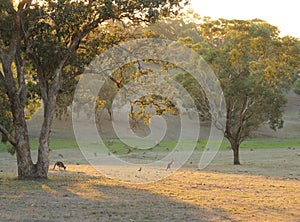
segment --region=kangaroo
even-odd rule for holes
[[[60,171],[60,168],[64,168],[65,171],[66,167],[63,162],[59,161],[55,163],[53,169],[54,171],[55,169],[55,167],[58,166],[59,168]]]
[[[64,158],[62,154],[61,155],[59,152],[58,157],[63,158]]]
[[[168,163],[166,170],[170,169],[171,171],[171,166],[174,162],[174,160],[172,160],[172,161]]]

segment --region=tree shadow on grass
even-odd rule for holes
[[[83,172],[57,172],[50,174],[50,180],[29,180],[3,179],[0,183],[2,188],[0,191],[0,221],[99,221],[103,222],[110,221],[139,221],[143,222],[152,221],[189,221],[231,221],[229,217],[217,209],[210,211],[199,208],[191,204],[178,201],[166,196],[161,195],[135,187],[131,187],[106,178],[101,176],[89,175]]]

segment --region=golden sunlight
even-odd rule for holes
[[[300,31],[298,22],[300,21],[299,5],[298,1],[291,0],[279,1],[268,1],[254,0],[250,1],[228,0],[227,1],[221,0],[191,0],[190,8],[194,9],[201,17],[205,16],[209,16],[213,19],[221,18],[230,19],[245,19],[245,20],[257,18],[264,20],[272,25],[277,26],[282,33],[282,35],[291,35],[300,38]]]

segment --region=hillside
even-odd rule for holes
[[[269,128],[267,124],[261,126],[251,135],[254,137],[268,137],[281,138],[300,137],[300,117],[299,113],[300,107],[300,96],[296,95],[294,92],[290,92],[287,96],[288,100],[287,106],[285,107],[284,120],[284,127],[275,132]],[[72,123],[71,114],[68,118],[61,120],[55,119],[52,130],[52,138],[75,138],[74,135]],[[111,122],[108,117],[106,110],[104,110],[101,116],[101,123],[99,129],[100,134],[103,139],[107,138],[108,139],[117,137],[112,126]],[[32,120],[28,121],[29,131],[29,135],[32,137],[36,137],[38,136],[43,114],[41,110],[33,116]],[[179,133],[180,123],[176,117],[170,117],[167,119],[168,129],[165,139],[176,139]],[[201,126],[200,138],[204,138],[208,136],[209,130],[209,124],[202,123]],[[139,129],[135,132],[139,135],[144,136],[149,132],[149,129],[141,124]],[[117,113],[115,113],[115,119],[116,123],[121,125],[126,128],[127,120],[119,118]],[[90,120],[87,120],[83,115],[81,120],[84,131],[87,135],[91,132],[85,123],[86,121],[90,122]],[[190,133],[187,129],[184,133],[186,136],[193,132],[196,126],[191,120],[189,129]]]

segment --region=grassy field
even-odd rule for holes
[[[233,158],[229,143],[224,140],[218,153],[209,166],[203,170],[198,170],[198,164],[207,141],[203,139],[198,142],[193,154],[183,167],[177,171],[171,169],[172,174],[161,180],[146,184],[138,184],[122,183],[107,177],[102,173],[95,170],[82,155],[74,138],[71,122],[55,122],[52,132],[49,175],[49,180],[28,180],[24,181],[16,179],[17,175],[16,157],[7,153],[8,145],[0,144],[0,221],[90,221],[113,222],[148,222],[157,221],[161,222],[240,221],[300,222],[300,144],[298,114],[292,119],[289,113],[287,131],[278,131],[279,135],[269,132],[267,128],[260,129],[257,137],[248,139],[241,144],[240,156],[242,165],[236,166],[232,165]],[[132,158],[149,158],[150,161],[164,156],[173,149],[177,141],[170,139],[162,142],[150,150],[142,150],[125,145],[118,140],[106,138],[105,143],[110,152],[126,160]],[[31,123],[30,131],[33,160],[36,161],[38,142],[36,138],[40,129],[40,120],[41,116],[37,116],[36,121]],[[147,178],[156,173],[145,169],[138,171],[140,166],[136,165],[131,178]],[[65,162],[67,170],[52,170],[53,164],[58,160]],[[294,115],[298,110],[295,97],[292,102]],[[109,138],[111,131],[107,131],[104,124],[102,133]],[[98,149],[96,143],[86,142],[91,148]]]
[[[199,141],[192,156],[180,170],[171,169],[172,174],[161,180],[146,184],[138,184],[123,183],[109,178],[89,164],[80,151],[75,140],[71,120],[65,121],[54,121],[52,132],[49,175],[49,180],[16,180],[17,174],[16,157],[7,153],[8,145],[0,144],[0,221],[45,221],[71,221],[132,222],[209,221],[249,221],[300,222],[300,148],[299,108],[300,104],[298,95],[289,95],[289,103],[286,108],[285,117],[286,123],[284,129],[273,132],[266,126],[262,126],[255,134],[255,138],[248,139],[241,144],[240,156],[242,165],[234,167],[229,143],[225,140],[216,156],[207,168],[198,171],[198,164],[207,141],[204,139]],[[126,160],[133,158],[147,158],[151,161],[157,156],[162,157],[172,150],[176,142],[169,137],[151,150],[141,150],[124,145],[119,140],[111,139],[112,129],[107,127],[112,123],[104,118],[101,123],[101,136],[108,138],[104,141],[110,153],[114,153]],[[39,112],[29,123],[33,160],[36,161],[38,143],[37,136],[40,130],[43,113]],[[136,164],[132,178],[147,178],[156,173],[145,169],[138,171],[141,166]],[[54,163],[59,160],[66,164],[67,169],[61,171],[52,169]],[[179,128],[176,124],[171,127],[171,131]],[[91,146],[97,149],[97,145],[90,141]],[[210,131],[204,128],[203,133]],[[192,125],[189,130],[194,130]]]
[[[105,177],[88,165],[68,165],[67,171],[50,171],[50,180],[25,181],[15,180],[13,174],[7,174],[5,178],[0,178],[0,221],[98,221],[145,222],[160,221],[164,222],[207,221],[293,221],[297,222],[300,218],[300,184],[298,180],[287,180],[263,176],[209,172],[184,169],[174,172],[172,176],[153,183],[136,185],[120,183]]]
[[[300,148],[287,149],[297,144],[298,139],[291,140],[259,139],[251,139],[245,142],[245,146],[241,150],[242,166],[232,166],[232,152],[225,147],[229,144],[224,144],[222,149],[213,161],[206,169],[201,171],[197,170],[197,166],[202,150],[196,150],[190,159],[182,169],[172,172],[172,175],[159,181],[146,184],[138,184],[122,183],[107,177],[97,171],[85,160],[74,141],[57,139],[51,140],[51,148],[50,161],[51,165],[59,159],[67,165],[67,170],[63,171],[49,169],[49,180],[17,180],[15,157],[5,152],[0,153],[0,221],[70,221],[145,222],[158,221],[167,222],[198,221],[288,221],[300,221],[300,160]],[[174,145],[175,141],[167,141],[154,148],[151,153],[164,155],[167,147]],[[121,157],[129,156],[121,153],[128,148],[123,147],[118,141],[105,141],[109,147],[118,151]],[[134,171],[136,177],[148,177],[153,172],[144,170],[140,172]],[[36,151],[33,151],[33,157],[36,158]],[[196,146],[200,147],[205,144],[200,143]],[[33,146],[38,143],[34,140]],[[274,149],[276,147],[283,149]],[[269,149],[272,145],[273,149]]]
[[[76,140],[72,139],[51,139],[51,143],[50,146],[52,150],[63,149],[74,149],[78,148],[78,146],[76,142]],[[38,146],[38,139],[34,138],[31,138],[30,141],[30,145],[32,150],[37,150]],[[8,142],[7,144],[0,144],[0,152],[7,152],[7,150],[11,148],[11,146]]]
[[[241,150],[246,149],[258,149],[291,148],[295,147],[300,146],[300,138],[251,138],[244,141],[240,146]],[[123,154],[128,152],[129,148],[133,152],[144,152],[144,150],[136,148],[133,148],[123,144],[120,140],[114,139],[109,140],[104,140],[104,143],[109,150],[113,153]],[[63,149],[77,149],[78,145],[75,139],[51,139],[51,143],[50,146],[52,150]],[[159,152],[167,152],[171,149],[176,146],[177,141],[163,141],[157,146],[153,147],[152,151]],[[195,150],[202,151],[205,147],[208,140],[201,140],[197,142]],[[32,150],[37,150],[38,146],[38,139],[34,138],[31,138],[30,142]],[[225,138],[219,150],[225,150],[230,149],[230,144]],[[11,146],[8,144],[0,144],[0,152],[6,152]],[[93,143],[88,141],[87,145],[93,147],[93,146],[98,147]],[[188,144],[192,142],[184,141]]]

